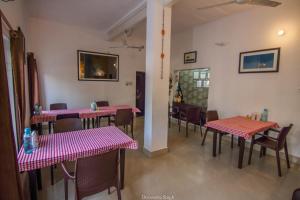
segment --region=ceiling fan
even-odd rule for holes
[[[232,4],[246,4],[262,6],[275,7],[280,5],[283,3],[279,2],[270,0],[232,0],[227,2],[216,4],[208,6],[197,8],[199,10],[208,9],[217,7]]]
[[[138,49],[136,50],[140,51],[144,49],[144,46],[143,45],[139,46],[129,45],[128,42],[128,37],[131,36],[132,31],[128,30],[125,30],[121,39],[122,41],[122,45],[118,46],[113,46],[109,48],[125,48]]]

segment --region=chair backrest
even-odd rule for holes
[[[102,107],[109,106],[109,102],[107,101],[97,101],[96,103],[97,107]]]
[[[65,114],[59,114],[56,116],[56,120],[66,119],[71,118],[79,118],[79,113],[69,113]]]
[[[66,132],[73,131],[81,130],[83,129],[81,120],[78,118],[69,118],[65,119],[57,120],[54,124],[54,133]]]
[[[296,189],[293,193],[292,200],[300,200],[300,188]]]
[[[119,151],[118,149],[99,155],[85,158],[81,158],[77,160],[76,167],[76,175],[75,173],[76,181],[75,180],[77,198],[82,200],[82,198],[93,194],[98,193],[108,188],[113,186],[117,187],[121,185],[119,185],[119,172],[118,174],[119,168]]]
[[[219,120],[218,112],[215,110],[209,110],[208,112],[207,110],[206,117],[207,122],[217,120]]]
[[[293,125],[293,124],[288,125],[290,126],[284,127],[282,128],[278,136],[278,148],[281,149],[283,148],[286,140],[286,138],[291,129]]]
[[[187,109],[186,118],[187,116],[187,121],[190,122],[191,122],[195,124],[200,124],[200,118],[201,108],[199,107],[191,107]]]
[[[132,123],[133,119],[133,113],[131,108],[127,109],[118,109],[116,113],[115,120],[115,125],[117,126],[126,125],[130,125]]]
[[[50,104],[50,110],[60,110],[67,109],[67,104],[65,103],[53,103],[55,104]]]

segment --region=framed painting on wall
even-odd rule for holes
[[[280,50],[280,48],[274,48],[272,49],[268,49],[260,50],[245,52],[240,53],[239,66],[239,73],[253,73],[274,72],[278,72],[279,70]]]
[[[81,81],[119,81],[119,56],[114,54],[110,54],[95,52],[85,51],[79,50],[77,51],[78,67],[78,80]]]
[[[190,51],[192,52],[188,52],[184,53],[184,64],[192,63],[196,63],[197,61],[197,51]]]

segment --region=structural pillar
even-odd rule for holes
[[[146,82],[145,113],[144,136],[144,152],[151,157],[168,151],[168,112],[169,90],[170,62],[170,51],[171,29],[171,7],[166,6],[165,1],[161,0],[147,0],[147,22],[146,45]]]

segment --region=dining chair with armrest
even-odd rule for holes
[[[111,122],[115,124],[114,125],[118,127],[119,126],[123,126],[126,132],[127,134],[128,132],[128,126],[130,126],[131,133],[132,137],[132,139],[134,139],[133,130],[133,113],[132,108],[128,108],[130,109],[117,109],[115,117]]]
[[[191,108],[187,108],[185,112],[181,113],[180,114],[180,119],[179,117],[180,122],[179,123],[179,128],[181,124],[181,121],[185,121],[186,123],[186,137],[188,137],[188,128],[189,123],[194,124],[194,131],[196,131],[196,126],[199,125],[200,127],[201,136],[202,136],[201,121],[201,108],[199,107],[189,107]]]
[[[110,116],[101,116],[103,117],[98,116],[96,119],[97,128],[98,127],[102,126],[101,125],[101,119],[103,118],[107,118],[108,122],[109,125]],[[97,101],[96,103],[97,107],[105,107],[109,106],[109,102],[107,101]]]
[[[219,116],[217,111],[215,110],[209,110],[208,112],[207,110],[206,117],[206,122],[215,121],[215,120],[219,120]],[[219,153],[221,153],[221,149],[222,139],[223,136],[228,134],[229,133],[219,132]],[[205,132],[204,135],[201,145],[204,145],[206,139],[207,133],[207,132],[211,129],[207,127]],[[233,137],[235,136],[231,135],[231,148],[233,148]]]
[[[67,109],[67,104],[65,103],[52,103],[54,104],[50,104],[50,111],[53,110],[62,110]],[[52,128],[53,122],[48,122],[48,132],[50,135]]]
[[[110,195],[110,187],[116,187],[117,191],[118,200],[121,200],[120,181],[120,153],[118,148],[117,150],[113,150],[103,154],[85,158],[81,158],[76,161],[75,166],[75,172],[69,172],[64,164],[62,162],[62,167],[64,174],[65,196],[65,200],[69,199],[68,198],[68,180],[73,180],[75,183],[76,200],[80,200],[85,197],[101,192],[107,189]]]
[[[78,118],[66,118],[58,120],[54,123],[54,133],[58,133],[65,132],[81,130],[83,129],[81,120]],[[54,167],[52,166],[50,167],[51,179],[51,185],[55,184],[54,183]],[[64,117],[66,117],[65,115]]]
[[[259,138],[255,138],[255,136],[252,137],[250,148],[248,163],[250,166],[251,162],[252,154],[254,145],[257,144],[264,148],[268,148],[273,150],[276,152],[276,156],[278,171],[278,176],[281,176],[281,169],[279,151],[283,149],[284,149],[288,169],[289,167],[290,169],[290,165],[289,161],[287,143],[286,138],[291,129],[293,125],[294,124],[290,124],[289,126],[284,127],[280,130],[274,129],[270,129],[270,131],[277,133],[277,137],[273,137],[268,135],[262,134],[255,134],[260,136]],[[262,151],[261,149],[260,156],[262,156]]]

